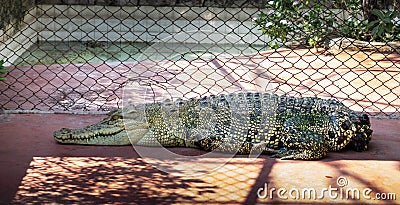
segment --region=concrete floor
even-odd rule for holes
[[[359,153],[351,151],[331,153],[322,161],[299,161],[272,159],[267,156],[255,158],[247,156],[231,156],[224,154],[206,155],[201,151],[184,148],[175,148],[167,150],[175,154],[176,158],[141,157],[142,151],[134,150],[132,146],[111,147],[107,146],[93,146],[59,145],[53,140],[52,132],[62,127],[81,127],[105,117],[100,115],[38,114],[12,114],[1,117],[0,128],[0,176],[0,204],[24,204],[28,203],[45,204],[102,204],[106,203],[121,204],[170,204],[174,203],[193,204],[205,203],[210,204],[250,204],[265,203],[269,204],[286,203],[298,204],[319,203],[400,204],[400,136],[400,120],[372,119],[373,137],[368,151]],[[157,156],[161,148],[143,148]],[[392,197],[396,195],[396,200],[378,200],[379,196]]]

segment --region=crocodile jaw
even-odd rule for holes
[[[57,142],[63,144],[73,144],[96,145],[130,145],[131,143],[128,137],[126,130],[126,121],[123,116],[123,111],[120,109],[109,112],[106,118],[95,124],[90,125],[80,129],[73,129],[63,128],[59,130],[54,132],[54,137]],[[136,118],[138,113],[134,109],[125,117],[132,118]]]
[[[59,130],[54,132],[54,137],[57,142],[63,144],[74,144],[95,145],[129,145],[131,144],[129,139],[124,128],[122,127],[118,127],[114,126],[114,127],[105,126],[100,123],[96,123],[98,124],[88,126],[84,128],[80,129],[73,129],[63,128]]]
[[[90,125],[80,129],[73,129],[63,128],[54,132],[54,137],[57,142],[63,144],[71,144],[94,145],[128,145],[140,143],[143,141],[147,141],[152,139],[149,133],[149,127],[141,112],[137,111],[136,107],[127,106],[124,110],[120,109],[108,112],[108,116],[96,124]]]

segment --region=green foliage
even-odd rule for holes
[[[275,48],[279,47],[278,43],[284,44],[287,42],[298,42],[301,44],[307,44],[310,46],[317,46],[323,42],[327,35],[331,32],[333,24],[333,20],[331,11],[323,9],[322,0],[311,4],[307,1],[293,0],[275,0],[273,1],[269,1],[266,5],[267,13],[261,12],[255,21],[255,25],[259,26],[260,30],[274,41],[269,43],[270,48]]]
[[[321,4],[317,3],[307,12],[304,14],[302,27],[303,31],[306,36],[306,38],[308,45],[314,47],[320,45],[327,36],[332,32],[333,28],[333,15],[331,11],[322,8]]]
[[[395,11],[391,11],[373,10],[373,14],[377,16],[377,20],[370,22],[366,19],[362,17],[362,6],[359,0],[314,1],[302,0],[271,0],[266,5],[267,13],[261,12],[258,17],[254,22],[259,28],[263,34],[267,35],[272,40],[267,44],[271,48],[276,49],[288,42],[297,42],[303,45],[314,46],[318,46],[331,36],[341,36],[368,41],[400,41],[400,21],[399,12]],[[346,18],[342,21],[337,18],[331,9],[327,9],[327,4],[342,9]]]
[[[6,69],[5,70],[3,66],[4,62],[2,59],[0,62],[0,74],[3,75],[7,73],[8,71]],[[4,77],[0,77],[0,81],[4,81],[7,79]]]
[[[359,0],[355,0],[343,1],[344,0],[337,2],[341,5],[340,8],[344,11],[348,13],[348,18],[344,19],[343,24],[339,24],[338,26],[339,30],[343,36],[360,40],[368,40],[369,36],[370,36],[366,30],[366,26],[368,22],[367,20],[361,19],[360,13],[362,10],[362,5],[360,1]]]
[[[255,20],[255,24],[259,26],[263,34],[265,34],[271,38],[277,41],[268,43],[271,48],[277,48],[280,46],[276,43],[278,42],[284,43],[293,39],[288,39],[290,35],[294,33],[296,28],[293,25],[298,18],[299,17],[298,12],[301,8],[301,5],[293,4],[293,1],[271,1],[267,3],[267,7],[269,10],[266,14],[262,12],[259,14],[259,18]]]
[[[363,21],[358,19],[352,18],[345,20],[343,24],[340,28],[341,33],[345,36],[347,37],[356,39],[361,40],[367,40],[371,37],[370,36],[366,28],[367,22],[368,21],[363,20]]]
[[[374,8],[373,13],[373,14],[377,16],[379,18],[376,20],[372,21],[367,24],[367,28],[371,33],[373,41],[374,40],[379,40],[387,42],[392,41],[400,41],[400,27],[398,21],[394,21],[394,19],[398,19],[399,12],[395,11],[383,11],[375,9]]]

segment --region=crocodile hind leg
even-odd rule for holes
[[[271,157],[277,157],[283,159],[295,159],[314,160],[319,159],[325,157],[328,152],[328,146],[322,134],[318,134],[314,132],[308,132],[297,133],[293,133],[284,137],[286,137],[283,143],[285,147],[280,149],[277,154],[276,154]]]
[[[322,150],[318,150],[298,149],[294,149],[282,148],[282,149],[278,151],[279,152],[271,156],[273,158],[281,158],[282,160],[289,159],[296,159],[311,160],[315,160],[320,159],[326,156],[327,152],[327,151]]]
[[[312,160],[316,160],[322,158],[327,155],[325,154],[328,152],[320,151],[315,151],[303,149],[293,150],[292,150],[284,148],[277,153],[277,154],[271,156],[273,157],[277,157],[283,160],[288,159],[295,159]]]
[[[329,119],[325,116],[312,116],[306,115],[302,116],[300,115],[288,119],[284,124],[282,132],[281,140],[284,146],[278,153],[271,157],[278,157],[282,159],[296,159],[313,160],[322,158],[326,156],[328,152],[329,148],[327,140],[325,136],[328,131],[329,125]]]
[[[213,151],[229,153],[240,154],[256,154],[267,153],[269,154],[274,153],[278,153],[279,150],[268,148],[268,143],[264,142],[255,144],[253,143],[247,142],[237,138],[228,137],[224,137],[212,135],[202,134],[204,135],[200,135],[190,136],[191,139],[188,147],[192,147],[199,148],[206,151]]]
[[[251,154],[276,154],[280,151],[279,150],[271,148],[268,147],[269,143],[270,142],[262,142],[260,143],[256,143],[251,145]]]

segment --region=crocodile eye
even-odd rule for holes
[[[359,118],[361,122],[361,124],[370,126],[371,125],[370,122],[368,115],[364,114],[362,114]]]
[[[62,133],[70,133],[71,131],[71,130],[67,128],[63,128],[59,131]]]
[[[335,133],[333,131],[329,131],[328,134],[329,138],[332,138],[330,139],[335,138]]]
[[[116,115],[112,116],[113,121],[114,120],[117,120],[121,118],[121,116],[117,115]]]
[[[342,129],[347,130],[349,130],[351,125],[350,121],[346,120],[347,121],[343,122],[342,126],[341,124]]]

